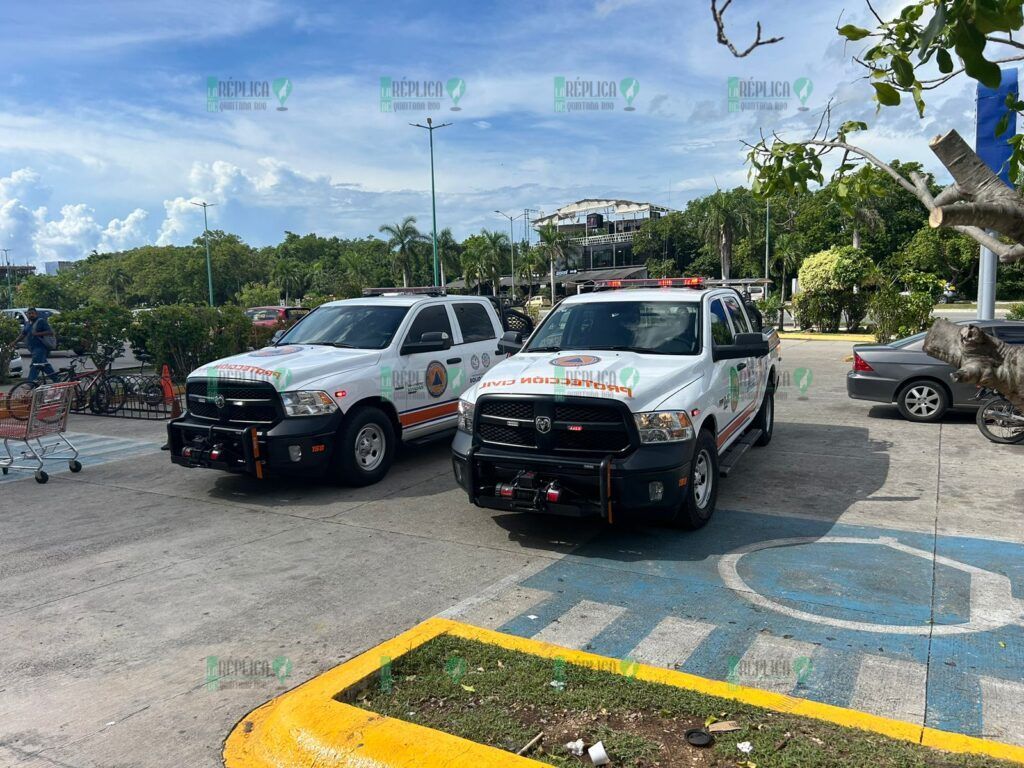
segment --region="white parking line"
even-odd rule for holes
[[[666,617],[627,655],[632,659],[645,664],[672,669],[680,667],[693,652],[716,627],[703,622],[686,620],[674,617]]]
[[[448,616],[454,619],[488,629],[496,629],[516,617],[529,612],[532,607],[538,605],[551,597],[550,592],[519,586],[510,589],[494,600],[469,607],[460,614]]]
[[[853,694],[849,706],[869,713],[915,723],[923,723],[926,709],[926,694],[927,667],[922,663],[867,654],[862,656]]]
[[[982,707],[982,733],[983,737],[1024,746],[1024,731],[1021,727],[1021,711],[1024,706],[1024,684],[981,675],[980,680]]]
[[[582,649],[585,645],[626,611],[623,607],[584,600],[578,603],[542,630],[534,635],[533,639],[575,649]]]

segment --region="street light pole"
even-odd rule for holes
[[[508,219],[510,226],[510,253],[512,278],[511,289],[511,298],[515,299],[515,292],[516,282],[514,264],[514,231],[513,222],[516,220],[525,216],[525,212],[514,217],[496,209],[494,212]],[[500,291],[500,286],[497,287]]]
[[[451,125],[451,123],[444,123],[436,126],[432,125],[432,119],[428,117],[426,121],[428,125],[415,124],[411,123],[410,125],[428,130],[429,136],[431,177],[432,217],[433,268],[433,284],[437,287],[439,279],[439,264],[437,244],[436,209],[436,201],[434,171],[433,138],[433,131]],[[443,265],[440,265],[440,278],[443,283]]]
[[[203,201],[190,203],[203,208],[204,216],[204,235],[206,255],[206,261],[208,281],[209,305],[214,307],[214,298],[211,261],[208,234],[209,236],[207,213],[207,208],[217,205]]]

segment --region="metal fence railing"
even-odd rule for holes
[[[184,384],[160,375],[114,372],[104,376],[74,399],[73,412],[102,416],[150,420],[166,420],[184,411]]]

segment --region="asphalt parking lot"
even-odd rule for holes
[[[769,448],[752,450],[723,485],[715,520],[695,535],[664,529],[607,529],[597,524],[502,514],[471,508],[453,482],[445,443],[408,450],[383,484],[350,490],[285,480],[265,482],[172,466],[160,449],[162,424],[74,416],[70,428],[83,451],[83,473],[55,472],[46,486],[12,475],[0,481],[0,762],[21,766],[218,766],[222,739],[243,715],[264,701],[434,614],[528,636],[884,714],[936,727],[1024,744],[1018,706],[1024,699],[1024,447],[993,446],[980,436],[970,416],[953,414],[941,425],[908,424],[890,407],[847,400],[844,379],[850,347],[834,342],[786,342],[775,439]]]

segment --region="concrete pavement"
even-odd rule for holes
[[[385,482],[370,488],[346,489],[295,481],[266,482],[175,467],[155,447],[163,438],[160,424],[75,415],[70,428],[78,434],[115,437],[129,446],[102,464],[85,455],[82,474],[54,474],[45,487],[25,479],[0,485],[0,764],[24,766],[214,766],[229,728],[254,706],[430,616],[447,611],[478,623],[639,657],[814,698],[873,703],[884,681],[892,713],[943,727],[958,723],[954,694],[934,702],[923,686],[956,692],[979,714],[971,724],[1017,744],[1024,738],[1001,704],[1018,696],[1024,673],[1020,628],[1008,627],[990,648],[990,630],[966,635],[962,647],[931,632],[885,638],[869,649],[863,631],[815,623],[750,600],[756,594],[783,607],[842,621],[952,625],[970,616],[971,592],[955,568],[947,574],[942,557],[1009,579],[1015,597],[1024,596],[1018,545],[1024,543],[1024,488],[1018,470],[1024,447],[993,446],[982,439],[971,417],[953,414],[943,425],[913,425],[899,419],[893,408],[845,399],[846,345],[827,342],[787,342],[774,442],[751,452],[722,486],[719,515],[698,535],[662,529],[607,530],[598,524],[487,512],[469,506],[451,478],[446,444],[407,450]],[[867,567],[860,553],[890,550],[828,540],[885,537],[929,555]],[[721,565],[736,549],[794,537],[807,543],[749,551],[733,565],[749,591],[723,581]],[[771,576],[779,568],[798,573],[795,584]],[[981,592],[998,597],[991,578]]]

